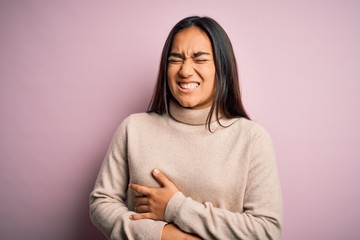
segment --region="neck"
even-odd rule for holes
[[[169,112],[171,117],[180,122],[191,125],[202,125],[206,124],[206,123],[211,107],[212,106],[200,109],[196,109],[186,108],[180,105],[177,101],[173,100],[170,101]],[[212,115],[211,122],[217,121],[216,120],[216,115],[215,110]]]

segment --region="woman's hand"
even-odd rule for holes
[[[160,184],[161,188],[151,188],[133,183],[130,185],[133,190],[143,195],[135,198],[135,210],[140,213],[131,215],[131,220],[148,219],[159,220],[164,221],[165,211],[167,204],[172,196],[179,191],[175,185],[162,173],[158,169],[153,169],[152,173],[156,181]]]
[[[175,225],[173,224],[168,224],[164,226],[162,233],[161,240],[171,240],[175,239],[182,240],[200,240],[202,239],[198,237],[182,231]]]

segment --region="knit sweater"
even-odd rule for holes
[[[258,124],[244,118],[221,119],[219,124],[215,119],[211,124],[212,133],[204,125],[210,109],[193,110],[184,108],[171,101],[169,114],[143,113],[130,115],[121,123],[114,136],[101,168],[90,198],[90,212],[93,223],[110,239],[125,239],[160,240],[163,228],[166,223],[173,223],[186,232],[193,233],[205,239],[280,239],[282,211],[282,200],[273,147],[268,133]],[[151,187],[160,187],[151,174],[154,168],[160,169],[176,185],[180,192],[174,194],[168,203],[165,212],[165,221],[155,221],[150,219],[130,220],[129,216],[134,213],[134,198],[136,194],[128,185],[132,182]]]

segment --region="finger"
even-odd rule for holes
[[[149,201],[150,199],[146,197],[142,197],[138,196],[140,197],[135,197],[134,200],[135,203],[139,205],[148,204],[149,204]]]
[[[150,212],[150,207],[147,205],[140,205],[136,207],[136,211],[140,213],[146,213]]]
[[[164,174],[157,169],[154,169],[152,172],[153,175],[156,181],[163,187],[169,186],[169,185],[173,183],[164,175],[166,174]]]
[[[139,214],[136,214],[130,215],[130,219],[133,220],[149,219],[153,219],[151,218],[151,214],[149,213],[143,213]]]
[[[149,195],[151,191],[150,188],[136,184],[135,183],[131,183],[130,186],[133,190],[143,195]]]

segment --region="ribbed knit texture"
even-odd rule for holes
[[[209,109],[193,110],[183,108],[172,102],[170,106],[170,114],[159,115],[154,113],[143,113],[131,115],[122,122],[115,134],[98,176],[90,201],[91,217],[95,225],[111,239],[139,239],[160,240],[163,226],[168,222],[172,222],[184,231],[196,234],[204,239],[279,239],[282,214],[282,199],[272,143],[268,134],[259,124],[242,118],[228,119],[221,119],[221,127],[214,117],[211,126],[213,132],[209,132],[204,125]],[[135,194],[127,185],[132,182],[151,187],[159,186],[150,173],[155,167],[164,172],[180,191],[171,198],[165,211],[165,221],[142,220],[134,221],[129,219],[134,209],[133,201]]]

